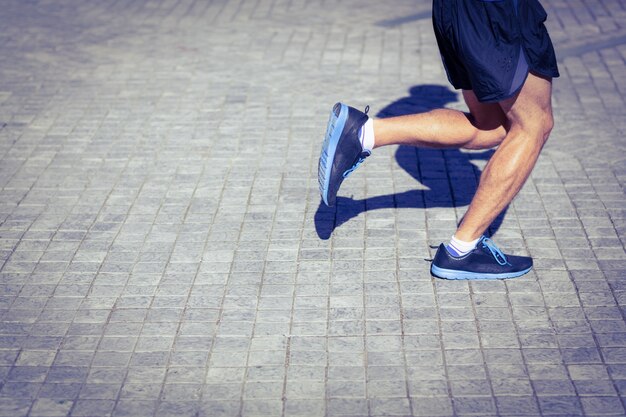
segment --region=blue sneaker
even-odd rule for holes
[[[334,206],[336,199],[336,195],[343,180],[357,168],[372,153],[363,150],[359,137],[360,128],[369,120],[367,114],[369,107],[363,112],[342,103],[336,103],[331,112],[319,160],[318,171],[318,178],[321,197],[327,206]]]
[[[471,280],[502,279],[519,277],[527,273],[532,269],[533,263],[532,258],[522,256],[504,255],[491,240],[483,236],[473,251],[461,257],[455,257],[451,255],[443,244],[440,245],[432,262],[431,269],[432,275],[441,278],[455,280]]]

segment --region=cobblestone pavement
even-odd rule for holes
[[[576,416],[625,415],[626,396],[625,163],[626,0],[544,0],[563,76],[554,83],[555,130],[529,182],[491,231],[502,249],[535,257],[536,270],[518,280],[468,283],[435,280],[428,273],[430,246],[450,237],[476,186],[476,178],[490,153],[381,148],[342,186],[337,210],[321,207],[317,187],[317,160],[329,108],[339,99],[381,115],[442,107],[464,108],[443,73],[430,22],[427,0],[154,0],[4,0],[0,14],[0,416],[385,416]]]

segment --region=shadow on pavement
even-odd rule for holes
[[[314,218],[317,235],[324,240],[329,239],[335,229],[363,212],[385,208],[416,208],[421,209],[435,207],[456,207],[468,205],[476,191],[480,170],[469,160],[489,160],[494,150],[472,153],[464,153],[457,150],[441,150],[418,148],[407,146],[399,146],[395,154],[396,161],[410,176],[429,189],[416,189],[403,192],[360,199],[338,196],[335,207],[328,207],[321,201]],[[375,117],[384,118],[424,112],[443,107],[449,103],[457,101],[457,94],[446,87],[438,85],[420,85],[409,89],[410,96],[401,98],[381,110]],[[488,235],[494,235],[504,219],[505,209],[489,228]]]

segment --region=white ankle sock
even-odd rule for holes
[[[360,139],[363,151],[367,151],[371,152],[374,147],[375,142],[374,129],[373,122],[374,124],[374,119],[368,118],[367,122],[361,127],[359,140]]]
[[[450,254],[456,257],[464,256],[475,248],[480,238],[470,242],[468,242],[457,239],[455,235],[453,235],[449,243],[446,248]]]

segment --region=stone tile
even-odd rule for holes
[[[44,399],[38,399],[34,402],[31,410],[30,411],[29,415],[35,416],[48,417],[65,416],[69,415],[70,410],[74,404],[72,401],[51,399]]]
[[[583,415],[583,412],[581,404],[578,398],[574,396],[539,396],[538,399],[540,410],[543,415],[569,415],[574,416],[579,415]]]
[[[32,400],[28,399],[8,398],[0,402],[0,415],[4,417],[19,416],[25,416],[27,415],[32,404]]]
[[[502,396],[500,397],[496,397],[496,402],[500,415],[539,415],[540,413],[536,399],[531,396]]]

